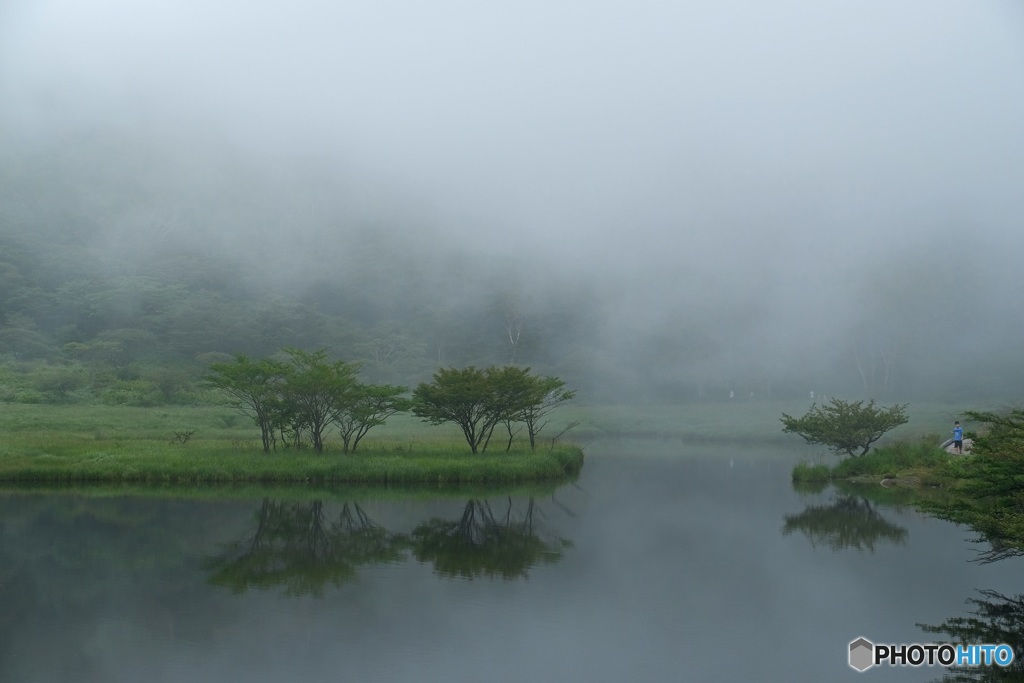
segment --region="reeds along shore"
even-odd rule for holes
[[[327,453],[317,455],[309,449],[264,453],[258,449],[232,446],[220,441],[190,441],[183,445],[143,440],[87,442],[57,438],[46,441],[33,439],[0,447],[0,482],[108,482],[201,483],[426,483],[433,484],[506,483],[573,478],[583,465],[583,450],[569,444],[557,444],[553,447],[472,454],[466,449],[459,451],[456,444],[382,444],[357,454]]]
[[[518,440],[507,453],[497,434],[486,453],[473,455],[456,428],[432,427],[410,417],[398,418],[372,431],[354,454],[343,454],[341,439],[328,440],[324,453],[319,455],[309,448],[279,448],[276,452],[264,453],[252,421],[224,406],[139,408],[115,406],[34,406],[8,405],[0,415],[0,481],[15,482],[316,483],[364,482],[369,483],[509,483],[571,478],[582,468],[583,451],[565,441],[539,443],[534,451]]]

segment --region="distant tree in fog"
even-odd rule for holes
[[[531,449],[536,448],[536,438],[549,421],[545,419],[557,406],[574,398],[577,393],[573,390],[566,390],[566,382],[556,377],[546,377],[531,377],[531,393],[528,401],[520,414],[520,419],[525,423],[528,433]]]

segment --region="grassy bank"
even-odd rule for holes
[[[567,444],[533,451],[520,449],[475,455],[451,445],[422,445],[412,451],[400,444],[381,444],[375,449],[353,455],[329,454],[316,455],[312,450],[286,451],[266,454],[258,450],[234,448],[220,440],[194,440],[182,445],[143,439],[82,441],[64,435],[45,440],[23,439],[0,446],[0,482],[133,482],[187,484],[220,483],[306,483],[317,484],[371,482],[389,484],[413,483],[450,484],[481,483],[509,483],[536,480],[569,478],[578,473],[584,460],[581,449]]]
[[[782,433],[781,414],[803,415],[812,403],[808,400],[773,401],[769,400],[737,400],[731,401],[677,404],[643,404],[624,406],[566,406],[560,414],[560,422],[575,420],[580,424],[568,434],[574,439],[585,441],[596,438],[626,436],[676,438],[694,442],[715,441],[715,442],[801,444],[800,437]],[[955,419],[963,420],[962,407],[940,403],[910,403],[908,411],[909,421],[885,436],[882,444],[905,440],[914,440],[926,435],[948,434]]]
[[[390,484],[489,484],[564,479],[576,476],[583,464],[582,450],[568,443],[546,444],[534,451],[518,444],[507,454],[498,442],[485,454],[471,454],[457,429],[429,427],[411,419],[397,420],[370,434],[355,454],[341,454],[340,443],[330,442],[322,456],[306,449],[263,454],[256,431],[248,420],[227,408],[209,406],[161,408],[5,405],[0,416],[0,481],[72,483],[99,482],[186,484],[302,483],[307,484],[367,483]],[[193,434],[182,443],[181,436],[189,431]]]
[[[795,466],[792,473],[793,482],[810,482],[843,481],[857,483],[878,483],[884,481],[893,484],[916,486],[955,486],[964,476],[964,456],[953,456],[938,446],[937,437],[928,436],[916,441],[899,441],[872,450],[864,456],[844,458],[835,465],[800,463]]]
[[[989,562],[1024,554],[1024,433],[1015,427],[1011,431],[977,441],[974,454],[962,456],[950,454],[934,445],[934,441],[895,444],[875,450],[864,456],[845,459],[835,466],[801,463],[793,469],[793,488],[811,493],[819,492],[831,484],[842,494],[852,494],[871,501],[910,504],[928,514],[971,527],[977,534],[977,540],[987,542],[990,549],[979,551],[978,561]]]
[[[419,500],[453,499],[462,501],[473,498],[516,497],[521,498],[550,496],[566,482],[563,478],[509,483],[494,482],[429,484],[421,482],[394,482],[387,484],[372,482],[325,483],[290,482],[233,482],[181,483],[169,482],[153,483],[125,481],[81,482],[60,481],[0,482],[0,495],[26,496],[52,494],[67,494],[94,499],[131,497],[162,498],[173,500],[249,500],[267,498],[283,501],[307,501],[313,499],[326,501]]]
[[[267,455],[261,452],[257,431],[249,419],[226,406],[165,406],[149,408],[99,405],[43,405],[3,404],[0,408],[0,481],[92,482],[97,481],[214,483],[324,482],[435,483],[514,482],[571,476],[582,464],[582,453],[567,442],[586,443],[595,438],[628,436],[674,438],[690,441],[800,444],[800,440],[781,432],[780,413],[801,413],[810,402],[738,401],[700,404],[609,406],[565,405],[540,435],[540,444],[535,454],[517,443],[507,455],[497,433],[487,454],[471,456],[459,430],[452,426],[430,427],[411,415],[399,415],[371,431],[355,455],[342,455],[339,442],[328,440],[325,454],[319,457],[307,451],[288,451]],[[911,422],[895,432],[894,437],[938,431],[958,416],[951,407],[936,405],[910,407]],[[551,439],[571,423],[577,424],[552,447]],[[178,436],[192,433],[186,443],[178,443]]]
[[[810,401],[737,401],[669,404],[601,405],[567,404],[559,409],[540,436],[546,442],[571,422],[578,423],[564,438],[583,439],[632,436],[678,438],[693,440],[777,441],[798,444],[801,439],[783,433],[780,418],[783,412],[795,415],[803,414],[810,407]],[[234,439],[257,442],[259,433],[249,419],[227,406],[162,406],[149,408],[99,405],[32,405],[5,403],[0,405],[0,433],[72,433],[98,438],[113,436],[170,439],[175,431],[194,430],[196,438]],[[910,421],[887,435],[887,440],[907,440],[930,434],[948,434],[954,419],[962,419],[961,407],[937,403],[911,403],[908,412]],[[451,426],[430,427],[414,416],[403,414],[389,419],[386,425],[372,429],[367,439],[367,446],[378,440],[394,441],[431,439],[442,440],[461,439],[459,431]]]

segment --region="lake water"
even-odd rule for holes
[[[927,681],[942,678],[943,668],[874,668],[860,675],[847,665],[847,644],[861,635],[876,643],[935,642],[920,626],[968,615],[983,589],[1014,597],[1024,592],[1024,563],[1018,558],[983,565],[972,561],[980,548],[967,530],[899,506],[866,502],[831,489],[816,493],[795,492],[788,476],[797,456],[791,451],[636,441],[592,443],[581,478],[551,494],[510,498],[502,494],[456,498],[284,500],[256,496],[250,500],[200,501],[19,493],[0,493],[0,681],[106,683],[341,681]]]

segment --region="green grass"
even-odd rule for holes
[[[844,458],[832,470],[832,477],[837,478],[849,478],[868,475],[893,478],[911,473],[918,473],[936,471],[950,459],[950,455],[939,447],[938,437],[927,437],[916,442],[899,441],[882,448],[874,449],[864,456]]]
[[[792,474],[792,480],[795,482],[801,482],[812,483],[829,481],[832,477],[831,468],[823,464],[816,464],[798,463],[794,468]]]
[[[328,441],[326,453],[320,457],[304,450],[262,454],[257,431],[247,417],[226,406],[163,406],[148,408],[100,405],[43,405],[3,404],[0,408],[0,479],[10,481],[174,483],[192,485],[218,482],[247,483],[300,483],[372,482],[398,484],[415,481],[432,485],[489,482],[516,482],[571,475],[583,463],[580,448],[570,445],[604,437],[658,437],[702,441],[792,444],[803,448],[800,438],[782,433],[780,414],[802,414],[810,406],[808,401],[739,401],[673,405],[593,406],[569,404],[556,412],[542,433],[535,453],[518,444],[506,455],[501,433],[496,433],[488,453],[473,456],[455,426],[432,427],[411,415],[399,415],[369,433],[355,455],[342,455],[338,439]],[[910,422],[892,433],[891,441],[929,433],[945,433],[946,427],[961,415],[959,406],[910,404]],[[551,439],[574,420],[579,423],[551,448]],[[187,444],[173,443],[176,432],[194,432]]]
[[[582,465],[582,452],[576,446],[564,445],[536,450],[519,449],[474,455],[451,444],[394,444],[389,448],[385,443],[355,454],[328,452],[319,455],[309,449],[287,450],[267,454],[255,447],[235,446],[223,439],[191,440],[184,445],[144,439],[88,439],[65,434],[46,437],[25,437],[0,445],[0,481],[101,482],[134,482],[180,484],[231,483],[305,483],[316,484],[350,482],[455,484],[497,482],[508,483],[543,479],[567,478],[577,473]]]
[[[595,438],[629,436],[678,438],[695,442],[704,441],[803,444],[799,436],[782,433],[781,413],[802,416],[810,407],[810,400],[770,401],[737,399],[732,402],[715,402],[676,404],[651,404],[624,406],[587,406],[568,404],[559,414],[559,419],[547,429],[561,429],[555,425],[579,419],[579,426],[567,434],[574,439],[585,441]],[[938,403],[910,402],[908,409],[909,422],[886,435],[879,445],[905,440],[911,440],[932,434],[951,434],[953,420],[963,420],[963,410],[975,407]],[[879,404],[887,406],[898,401],[883,401]]]
[[[0,492],[6,495],[26,495],[58,493],[94,498],[122,498],[128,496],[182,500],[251,500],[261,498],[302,501],[317,499],[328,501],[409,500],[447,498],[455,499],[484,498],[499,496],[541,497],[550,495],[565,482],[564,478],[510,483],[471,483],[428,485],[418,482],[392,483],[385,485],[373,482],[349,483],[300,483],[262,482],[153,483],[124,481],[112,482],[70,482],[64,481],[0,482]]]
[[[539,437],[546,443],[572,420],[580,423],[562,438],[579,441],[612,436],[670,437],[697,440],[802,443],[798,436],[782,434],[781,414],[802,415],[810,406],[810,401],[739,401],[731,402],[625,405],[584,405],[573,402],[558,409]],[[247,417],[226,406],[161,406],[148,408],[99,405],[33,405],[0,403],[0,435],[43,431],[84,434],[100,438],[111,435],[152,439],[170,439],[176,430],[195,430],[195,438],[237,439],[258,442],[258,432]],[[986,409],[992,406],[958,406],[947,404],[911,402],[908,410],[909,422],[895,430],[882,442],[911,439],[927,434],[949,434],[954,419],[963,420],[962,411],[967,408]],[[373,429],[365,442],[368,448],[375,441],[429,440],[461,440],[460,432],[453,426],[430,427],[414,416],[406,414],[392,417],[387,424]]]
[[[438,485],[505,483],[567,478],[576,475],[582,465],[582,450],[568,443],[545,444],[534,452],[518,444],[508,453],[495,441],[487,453],[472,455],[456,428],[432,428],[409,416],[372,431],[355,454],[342,454],[339,440],[329,441],[325,453],[317,455],[310,449],[283,449],[269,455],[262,452],[257,431],[248,419],[227,407],[163,407],[4,405],[0,415],[0,481],[73,483],[98,482],[194,485],[221,483],[300,483],[308,485],[369,482],[392,485],[411,483]],[[177,442],[174,434],[192,430],[193,436],[184,444]]]
[[[795,482],[852,481],[895,479],[914,482],[922,486],[953,486],[964,473],[963,457],[952,456],[938,446],[937,436],[924,436],[916,441],[898,441],[883,447],[873,449],[863,456],[855,457],[845,457],[832,467],[822,464],[798,463],[793,469],[791,478]]]

